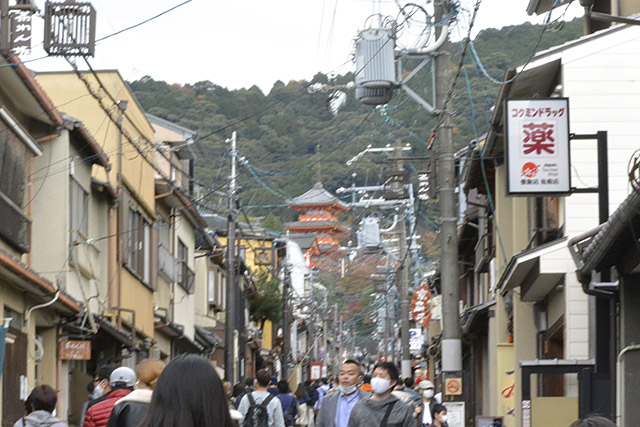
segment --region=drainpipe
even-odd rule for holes
[[[110,309],[113,310],[117,311],[118,320],[121,325],[121,317],[120,313],[122,312],[126,312],[131,314],[132,321],[131,340],[131,344],[134,349],[136,347],[135,342],[135,324],[136,314],[135,310],[122,307],[118,306],[111,306]],[[118,328],[121,328],[120,324]]]
[[[44,353],[44,349],[41,344],[31,332],[30,326],[31,322],[31,315],[33,311],[48,307],[55,303],[58,299],[60,295],[60,291],[57,291],[54,297],[49,301],[45,303],[38,305],[32,307],[28,310],[25,322],[26,322],[27,336],[33,340],[36,347],[36,353],[33,358],[28,358],[31,360],[41,358]],[[37,349],[42,353],[39,357],[37,354]]]
[[[122,100],[117,103],[121,113],[117,120],[117,123],[120,130],[118,137],[118,162],[117,185],[118,204],[119,213],[118,217],[117,256],[117,264],[116,268],[117,274],[117,288],[118,292],[117,301],[117,306],[111,306],[111,309],[121,306],[123,252],[123,247],[122,236],[125,225],[123,224],[124,214],[123,210],[128,207],[123,206],[123,182],[122,178],[123,148],[123,140],[122,124],[128,103],[126,100]],[[121,330],[121,321],[120,310],[117,310],[117,327]],[[134,326],[135,329],[135,321]]]
[[[633,344],[624,348],[618,355],[616,368],[617,372],[617,378],[616,397],[617,407],[616,414],[617,426],[625,426],[624,410],[624,401],[625,397],[624,388],[624,375],[622,362],[624,357],[627,353],[640,350],[640,345]]]

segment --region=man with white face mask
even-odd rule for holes
[[[109,380],[111,373],[118,367],[115,365],[104,365],[99,368],[94,376],[93,385],[94,386],[93,391],[90,396],[90,400],[84,403],[81,414],[80,425],[82,427],[86,413],[89,408],[105,400],[111,391]]]
[[[418,426],[429,426],[433,423],[432,414],[433,407],[437,404],[434,398],[435,386],[430,380],[424,380],[419,383],[419,389],[422,394],[422,405],[418,406],[415,412]]]
[[[338,380],[338,392],[328,393],[323,397],[316,423],[316,427],[347,427],[350,417],[353,408],[360,399],[370,397],[370,394],[359,389],[359,386],[362,381],[362,375],[359,363],[350,359],[344,362],[340,369]]]
[[[392,391],[399,381],[399,374],[398,369],[394,364],[387,362],[380,362],[374,368],[371,383],[374,395],[369,399],[360,400],[355,406],[350,416],[348,427],[415,427],[415,420],[413,414],[413,410],[407,405],[392,395]]]

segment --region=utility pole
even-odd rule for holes
[[[455,178],[454,144],[453,137],[451,112],[447,110],[447,98],[450,85],[450,63],[449,42],[446,38],[444,42],[438,49],[435,57],[436,71],[436,105],[438,112],[438,127],[436,131],[438,178],[438,187],[440,206],[441,283],[442,299],[443,335],[442,346],[442,372],[462,371],[462,350],[459,311],[459,290],[457,224],[455,192],[456,183]],[[439,22],[449,13],[449,0],[444,0],[435,3],[435,21]],[[436,31],[442,31],[442,27],[438,27]]]
[[[407,237],[406,222],[403,218],[399,223],[400,231],[399,241],[400,255],[400,264],[398,280],[398,287],[401,319],[400,323],[401,335],[401,378],[407,378],[411,376],[411,359],[409,345],[409,294],[408,285],[409,275],[408,273],[410,262],[408,258]],[[404,169],[402,160],[398,160],[402,157],[402,146],[398,143],[394,151],[395,158],[394,165],[394,171],[398,173]]]
[[[289,301],[290,297],[291,277],[291,267],[287,259],[285,267],[285,278],[283,286],[283,324],[282,328],[283,338],[283,349],[281,357],[281,368],[282,378],[288,381],[289,377],[288,372],[288,367],[291,350],[291,325],[290,306]]]
[[[225,337],[225,379],[233,384],[236,383],[235,371],[236,329],[237,318],[235,253],[236,209],[236,133],[234,130],[231,138],[225,141],[231,145],[230,151],[231,155],[231,174],[229,178],[229,200],[227,246],[227,271],[226,294]]]
[[[332,350],[333,362],[334,370],[333,368],[334,376],[338,375],[340,367],[340,363],[338,359],[338,355],[339,351],[338,344],[339,335],[338,334],[337,339],[334,333],[332,343]],[[337,310],[338,307],[336,303],[334,306],[333,327],[334,332],[335,331],[338,323],[338,319]]]

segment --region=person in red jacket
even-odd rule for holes
[[[129,394],[133,389],[136,382],[136,374],[131,368],[125,367],[119,367],[111,373],[109,382],[112,390],[105,400],[90,407],[85,417],[83,427],[106,427],[113,408],[118,400]]]

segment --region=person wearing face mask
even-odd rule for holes
[[[323,398],[322,402],[316,422],[316,427],[347,427],[349,422],[352,411],[357,402],[372,396],[358,388],[362,380],[362,375],[359,363],[354,360],[349,359],[344,362],[340,369],[338,379],[338,391],[326,394]]]
[[[433,423],[429,427],[448,427],[447,420],[447,410],[445,406],[441,404],[436,403],[433,407],[432,412]]]
[[[381,362],[374,367],[371,384],[374,395],[370,398],[360,400],[354,407],[349,420],[348,427],[415,427],[415,421],[412,408],[399,400],[398,398],[392,395],[392,391],[399,381],[399,374],[398,369],[393,363],[385,362]]]
[[[435,401],[434,396],[435,388],[433,383],[428,380],[422,380],[419,384],[419,389],[422,394],[422,404],[417,407],[415,411],[415,414],[418,426],[430,426],[433,421],[432,413],[434,406],[439,403]]]
[[[118,367],[115,365],[104,365],[97,370],[92,384],[93,390],[90,396],[90,400],[83,405],[81,415],[80,426],[83,426],[87,410],[94,405],[103,401],[106,399],[111,391],[111,387],[109,383],[110,374]]]

